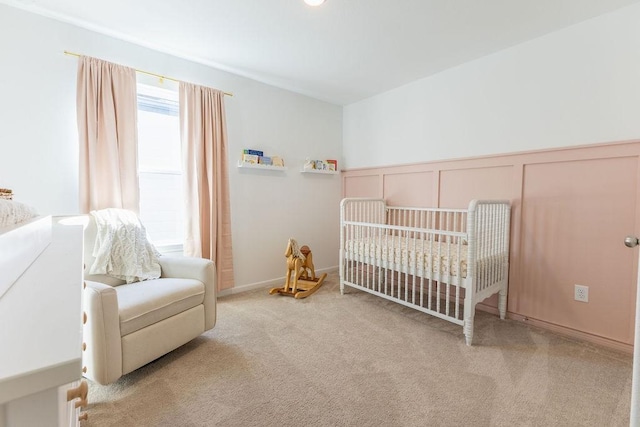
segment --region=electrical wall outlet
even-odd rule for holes
[[[588,302],[589,300],[589,288],[590,287],[576,284],[574,286],[574,299],[577,301],[584,302]]]

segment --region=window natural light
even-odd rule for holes
[[[184,203],[182,179],[178,93],[174,91],[138,83],[138,151],[140,194],[140,217],[147,230],[149,237],[160,250],[176,251],[181,250],[184,237]]]

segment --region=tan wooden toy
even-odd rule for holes
[[[284,295],[292,296],[297,299],[305,298],[313,293],[320,287],[326,276],[326,272],[318,278],[316,277],[312,258],[312,252],[308,246],[299,247],[295,239],[290,238],[285,253],[287,268],[285,285],[280,288],[272,288],[268,293],[273,294],[278,293]]]

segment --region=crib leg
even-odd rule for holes
[[[464,329],[464,333],[467,346],[471,346],[472,345],[473,335],[473,320],[469,320],[471,321],[465,321]]]
[[[474,324],[475,304],[465,304],[464,309],[464,320],[463,331],[465,336],[466,344],[470,347],[472,344],[474,329]]]
[[[499,293],[499,297],[498,306],[499,311],[500,319],[504,320],[506,316],[507,296],[507,291],[506,289],[502,289]]]

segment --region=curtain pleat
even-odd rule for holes
[[[223,91],[181,82],[179,87],[181,136],[182,142],[186,204],[186,224],[187,230],[184,247],[185,255],[201,257],[213,260],[216,266],[218,290],[234,287],[233,266],[227,158],[226,148],[227,141]]]
[[[78,62],[77,91],[77,109],[79,140],[80,168],[80,208],[83,213],[106,208],[123,208],[139,213],[139,191],[137,161],[137,114],[136,77],[134,69],[93,58],[82,56]]]

